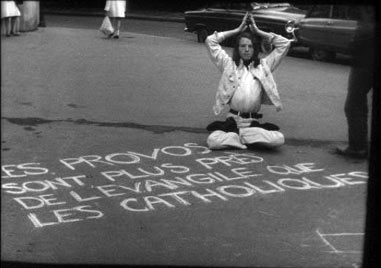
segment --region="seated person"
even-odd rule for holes
[[[216,32],[206,38],[206,45],[212,61],[222,73],[216,96],[216,102],[213,108],[215,115],[219,115],[225,106],[229,105],[230,109],[225,122],[217,121],[210,124],[207,128],[210,133],[207,142],[210,149],[240,148],[240,149],[273,148],[284,144],[284,137],[276,125],[268,123],[262,124],[257,120],[263,116],[258,113],[262,104],[274,105],[277,111],[281,110],[282,106],[276,84],[273,78],[272,73],[287,53],[290,46],[290,40],[279,35],[262,31],[258,28],[252,15],[247,13],[238,28],[220,33]],[[239,33],[231,58],[222,48],[220,44],[224,40]],[[260,59],[261,42],[258,40],[263,40],[262,44],[271,44],[272,50]]]

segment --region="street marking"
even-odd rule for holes
[[[2,183],[2,190],[27,211],[27,216],[32,223],[37,228],[94,219],[106,218],[112,204],[105,199],[113,198],[117,206],[128,213],[152,212],[164,209],[170,209],[199,204],[231,201],[236,198],[244,198],[284,193],[291,190],[298,191],[332,189],[357,185],[366,185],[367,173],[362,171],[356,171],[334,174],[327,174],[324,169],[309,161],[302,163],[267,165],[264,158],[253,153],[244,152],[219,155],[202,145],[195,143],[186,143],[181,145],[174,145],[152,148],[143,152],[136,152],[125,149],[113,153],[101,154],[87,154],[79,156],[60,158],[56,161],[62,164],[62,168],[77,172],[66,176],[50,177],[45,175],[57,172],[50,171],[44,163],[27,163],[2,165],[2,178],[10,178],[15,180]],[[358,241],[351,241],[356,234],[343,233],[333,234],[323,234],[318,231],[319,235],[334,253],[360,253],[352,248],[346,249],[347,246],[359,245]],[[256,212],[267,217],[280,217],[271,211],[258,210]],[[90,169],[96,172],[89,175]],[[19,181],[20,176],[26,180]]]
[[[318,235],[328,247],[330,247],[332,251],[330,251],[330,253],[341,254],[359,254],[363,252],[359,250],[342,250],[338,249],[331,243],[325,238],[328,237],[339,237],[360,236],[364,236],[364,233],[336,233],[324,234],[319,231],[319,229],[317,229],[316,232]]]

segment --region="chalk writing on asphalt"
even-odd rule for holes
[[[181,146],[170,146],[154,149],[148,153],[127,151],[101,155],[88,155],[57,159],[63,175],[59,176],[56,171],[52,171],[42,163],[7,164],[2,166],[2,190],[6,197],[16,202],[34,227],[39,228],[97,219],[106,219],[109,212],[118,210],[122,213],[159,213],[163,210],[173,210],[177,208],[194,206],[218,202],[228,202],[241,198],[253,198],[264,195],[283,194],[289,191],[314,191],[356,186],[366,184],[368,176],[364,171],[352,171],[330,174],[323,168],[312,162],[289,164],[267,164],[264,158],[254,152],[242,152],[228,151],[215,153],[203,146],[193,143],[187,143]]]

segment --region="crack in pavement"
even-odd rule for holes
[[[52,120],[34,117],[20,118],[2,117],[2,120],[6,120],[10,123],[22,126],[31,127],[37,127],[38,125],[63,122],[72,123],[78,125],[91,125],[103,127],[108,127],[129,128],[140,129],[152,132],[157,134],[161,134],[169,132],[177,131],[181,131],[190,133],[207,134],[208,132],[205,128],[189,127],[177,126],[155,125],[146,125],[130,122],[103,122],[91,121],[84,119],[77,119],[75,120],[70,118],[66,119],[60,119]],[[286,144],[293,146],[308,146],[318,148],[330,146],[334,144],[341,143],[345,141],[322,140],[310,139],[290,138],[286,138]]]
[[[6,120],[11,123],[16,125],[32,127],[37,127],[38,125],[63,122],[72,123],[79,125],[93,125],[103,127],[117,127],[130,128],[141,129],[153,132],[159,134],[175,131],[180,131],[194,133],[207,133],[207,130],[203,128],[188,127],[176,126],[154,125],[145,125],[136,123],[128,122],[103,122],[91,121],[84,119],[79,119],[75,120],[71,119],[51,120],[33,117],[25,118],[18,118],[2,117],[2,119]]]

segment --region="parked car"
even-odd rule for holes
[[[277,3],[233,2],[235,1],[228,2],[220,1],[222,2],[217,2],[205,8],[193,11],[186,11],[184,14],[186,27],[184,31],[196,33],[198,42],[204,42],[207,36],[216,31],[223,31],[230,30],[239,26],[242,21],[243,17],[247,11],[252,13],[259,28],[265,31],[270,31],[291,38],[292,34],[286,32],[285,27],[286,23],[291,20],[296,22],[305,17],[307,11],[296,7],[286,3]]]
[[[294,32],[295,36],[298,41],[298,43],[309,48],[309,53],[314,60],[333,60],[338,52],[339,53],[350,55],[351,53],[351,46],[358,23],[358,21],[361,17],[361,13],[356,5],[317,5],[312,7],[305,17],[297,22],[290,21],[286,27],[287,31],[291,33]]]

